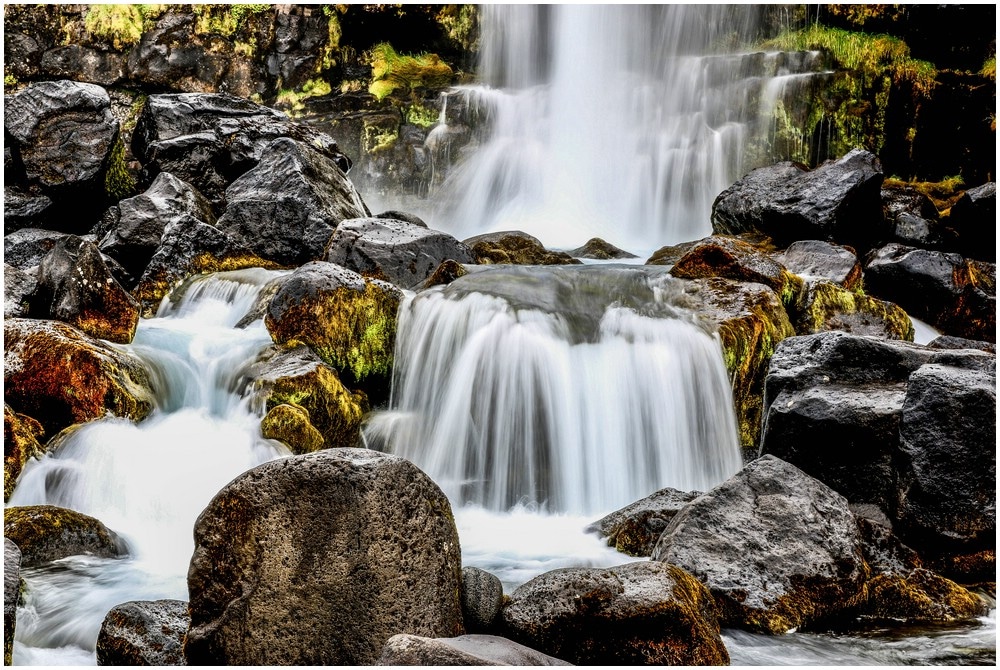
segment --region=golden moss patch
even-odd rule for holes
[[[24,466],[31,457],[41,455],[43,448],[39,441],[43,437],[44,431],[40,423],[29,417],[15,413],[9,406],[5,404],[4,415],[4,497],[5,503],[9,498]]]
[[[442,88],[450,85],[453,75],[452,68],[435,54],[399,55],[389,43],[381,43],[372,48],[370,56],[372,71],[372,80],[368,91],[380,101],[398,89],[408,91],[423,87],[432,88]]]
[[[163,13],[165,6],[161,4],[95,4],[88,7],[84,20],[84,27],[97,38],[110,42],[116,49],[121,50],[139,42],[148,22]]]
[[[309,412],[299,405],[285,404],[279,404],[272,408],[261,421],[261,431],[264,438],[278,440],[286,444],[294,454],[302,454],[314,452],[322,448],[324,443],[323,435],[310,423]]]
[[[869,326],[890,339],[913,341],[914,331],[912,323],[906,312],[897,305],[877,299],[860,292],[852,292],[830,282],[817,282],[809,287],[796,306],[796,331],[801,335],[816,333],[828,330],[841,330],[863,334],[876,334],[864,332]]]

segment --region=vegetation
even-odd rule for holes
[[[328,81],[321,78],[316,78],[307,81],[300,90],[296,91],[289,89],[282,89],[279,93],[275,104],[288,107],[293,114],[304,110],[304,101],[309,98],[321,96],[330,94],[332,89]]]
[[[398,89],[412,90],[422,87],[438,88],[448,86],[451,82],[453,75],[452,69],[435,54],[399,55],[389,43],[381,43],[372,48],[370,55],[372,71],[372,80],[368,91],[380,101]]]
[[[255,15],[270,11],[273,6],[268,4],[244,4],[222,5],[197,4],[192,6],[192,10],[196,18],[195,32],[201,34],[216,33],[226,37],[230,37],[241,29],[249,18]]]
[[[479,9],[477,5],[464,4],[462,5],[446,5],[442,6],[436,18],[451,39],[468,51],[479,51]]]
[[[980,74],[992,80],[996,81],[996,68],[995,55],[987,59],[980,71]]]
[[[162,4],[108,4],[106,5],[90,5],[84,20],[84,27],[96,37],[110,42],[115,49],[122,50],[138,42],[148,23],[164,12],[166,6]]]
[[[432,108],[426,107],[418,103],[413,103],[405,110],[405,118],[407,123],[423,128],[429,128],[436,124],[439,116],[439,112]]]
[[[964,193],[964,179],[959,175],[947,177],[939,182],[904,181],[895,176],[885,179],[884,186],[889,188],[910,187],[929,198],[939,212],[946,215],[950,209],[961,197]]]

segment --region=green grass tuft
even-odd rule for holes
[[[369,87],[369,92],[380,100],[399,89],[411,90],[422,87],[435,88],[442,88],[450,85],[453,75],[452,69],[435,54],[399,55],[389,43],[380,43],[371,50],[372,81]]]

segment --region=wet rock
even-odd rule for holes
[[[948,334],[966,338],[996,342],[996,316],[995,265],[964,259],[957,254],[918,249],[893,243],[875,251],[869,256],[865,269],[866,287],[874,295],[897,304],[919,319],[926,321]]]
[[[854,290],[862,286],[862,267],[855,253],[849,248],[818,240],[803,240],[792,243],[788,248],[773,257],[788,270],[807,281],[824,280],[837,284],[848,290]]]
[[[957,237],[955,231],[948,227],[941,221],[937,210],[929,198],[910,186],[894,186],[882,188],[882,198],[887,222],[892,230],[891,240],[902,244],[929,249],[946,250],[955,250],[957,246]]]
[[[303,144],[287,138],[281,138],[268,145],[258,165],[233,182],[226,191],[228,207],[218,223],[219,228],[233,235],[262,257],[284,266],[295,266],[323,258],[326,247],[338,224],[346,219],[364,217],[367,212],[360,196],[346,176],[331,159]]]
[[[469,273],[467,266],[452,260],[446,260],[441,263],[425,281],[421,288],[428,288],[439,285],[445,285]]]
[[[461,560],[458,537],[449,502],[434,483],[409,462],[397,457],[362,449],[327,449],[316,453],[272,461],[243,474],[221,490],[198,519],[195,529],[196,547],[188,577],[191,623],[185,642],[185,656],[189,664],[330,665],[359,665],[376,663],[387,640],[397,632],[430,637],[448,637],[463,634],[459,597]]]
[[[996,353],[996,347],[995,343],[956,337],[942,335],[929,342],[927,346],[931,348],[942,349],[975,349],[994,354]]]
[[[547,251],[539,240],[521,231],[506,231],[476,236],[463,241],[470,248],[476,264],[560,265],[581,263],[567,253]]]
[[[4,229],[5,235],[24,228],[44,228],[48,226],[53,201],[45,195],[31,195],[6,185],[4,189]]]
[[[463,614],[466,630],[471,633],[484,633],[496,630],[504,595],[501,581],[494,575],[478,568],[465,566],[462,570],[461,600]]]
[[[708,590],[688,573],[676,566],[654,562],[637,562],[607,569],[575,568],[555,570],[536,577],[515,590],[503,612],[504,623],[510,637],[516,641],[575,664],[603,665],[655,664],[668,665],[728,665],[729,655],[720,637],[715,605]]]
[[[31,457],[42,454],[43,448],[39,441],[44,436],[44,431],[40,423],[30,417],[15,412],[5,403],[4,412],[4,502],[8,500],[15,487],[18,478],[24,466]]]
[[[69,237],[68,233],[36,228],[24,228],[4,236],[4,257],[5,263],[23,270],[37,267],[45,255],[49,253],[59,240]]]
[[[624,259],[637,258],[637,256],[631,253],[618,248],[600,238],[592,238],[579,248],[565,252],[569,255],[575,258],[582,258],[606,260],[615,259]]]
[[[25,319],[9,319],[4,321],[4,380],[5,400],[14,411],[38,418],[49,436],[70,425],[101,417],[107,414],[137,420],[144,418],[153,409],[153,394],[150,388],[150,372],[139,359],[99,340],[91,338],[72,326],[60,322]],[[67,388],[75,389],[75,393],[66,393]]]
[[[488,635],[465,635],[453,638],[432,639],[415,635],[399,634],[391,637],[387,642],[378,661],[378,665],[405,666],[473,666],[492,665],[519,666],[523,665],[536,666],[570,665],[570,664],[505,638]]]
[[[674,245],[666,246],[660,248],[652,254],[645,264],[650,265],[673,265],[682,257],[686,254],[695,246],[701,242],[701,240],[695,240]]]
[[[472,263],[472,255],[468,247],[448,234],[397,220],[368,218],[344,220],[330,238],[325,259],[366,276],[387,280],[403,288],[413,288],[426,280],[443,261],[452,260],[461,263]]]
[[[49,77],[87,82],[104,86],[115,86],[125,77],[125,57],[120,54],[79,44],[68,44],[47,50],[42,54],[39,66]]]
[[[754,170],[721,193],[712,205],[712,224],[714,233],[733,234],[756,231],[772,237],[777,244],[787,244],[797,240],[817,239],[841,242],[865,248],[886,236],[880,192],[883,176],[881,166],[874,154],[856,149],[838,160],[829,161],[810,171],[792,163],[783,163]]]
[[[383,281],[365,278],[354,272],[331,263],[320,261],[304,265],[286,277],[268,307],[264,323],[275,342],[283,346],[308,345],[350,385],[374,377],[386,379],[392,368],[397,310],[402,294],[399,289]]]
[[[4,511],[4,535],[15,543],[22,552],[22,567],[36,567],[65,557],[82,554],[111,558],[127,555],[127,547],[124,541],[97,519],[73,510],[49,505],[35,505],[19,507],[7,507]]]
[[[852,292],[830,282],[817,281],[808,283],[805,290],[799,294],[794,310],[796,314],[795,325],[796,332],[802,335],[831,330],[839,330],[859,335],[867,335],[889,339],[913,341],[914,329],[908,314],[897,305],[877,299],[860,292]]]
[[[860,598],[866,575],[857,525],[845,498],[797,468],[768,454],[749,464],[740,473],[695,500],[679,512],[661,536],[653,552],[652,560],[675,564],[691,572],[710,589],[719,606],[721,624],[771,634],[781,634],[798,627],[818,627],[825,620],[839,617]]]
[[[27,272],[5,263],[3,272],[4,290],[4,319],[28,316],[31,309],[31,299],[36,290],[38,281],[36,267]]]
[[[40,262],[37,288],[32,304],[34,313],[69,323],[91,336],[119,343],[130,343],[134,337],[139,317],[139,304],[112,276],[96,245],[75,236],[68,236],[57,241],[54,247]]]
[[[976,188],[968,189],[950,211],[949,223],[955,228],[960,238],[960,249],[966,257],[996,263],[996,227],[995,182],[989,182]]]
[[[99,249],[118,260],[133,277],[140,277],[161,242],[165,229],[189,215],[204,223],[214,224],[216,220],[209,202],[190,185],[163,171],[157,175],[149,189],[140,195],[120,201],[114,226],[100,239]]]
[[[264,438],[279,440],[289,447],[292,453],[297,454],[311,453],[322,448],[324,443],[323,435],[311,424],[308,411],[298,405],[286,404],[281,404],[271,408],[261,421],[261,433]]]
[[[14,635],[16,626],[16,615],[20,592],[20,584],[21,552],[15,543],[5,536],[4,541],[4,666],[12,666],[12,656]]]
[[[182,645],[190,620],[187,609],[187,602],[178,600],[158,600],[154,601],[131,601],[117,605],[108,612],[102,623],[96,645],[97,663],[102,666],[169,666],[186,665]]]
[[[423,219],[411,213],[397,210],[388,210],[374,216],[375,219],[391,219],[405,222],[417,226],[425,228],[429,227]]]
[[[698,492],[684,492],[669,487],[660,490],[626,507],[611,513],[588,527],[587,531],[597,533],[606,538],[608,545],[614,547],[617,551],[633,556],[649,556],[661,534],[677,512],[692,500],[702,494]]]

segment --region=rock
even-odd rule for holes
[[[4,666],[12,666],[12,656],[14,635],[16,626],[16,617],[20,591],[20,582],[21,552],[15,543],[5,536],[4,541]]]
[[[661,536],[651,558],[673,564],[690,571],[710,589],[721,611],[721,624],[777,635],[798,627],[819,626],[825,620],[842,616],[861,596],[866,574],[857,525],[845,498],[797,468],[769,454],[749,464],[738,474],[695,500],[679,512]]]
[[[10,319],[4,321],[4,380],[5,400],[14,411],[38,418],[48,435],[52,435],[70,425],[87,421],[109,414],[139,421],[150,413],[154,404],[149,371],[139,359],[99,340],[93,339],[74,327],[59,322],[24,319]],[[76,389],[74,394],[66,393],[66,388]]]
[[[459,596],[461,560],[458,537],[449,502],[434,483],[409,462],[397,457],[362,449],[329,449],[273,461],[244,473],[220,491],[199,518],[195,527],[195,550],[188,575],[191,621],[184,649],[188,664],[319,665],[358,665],[375,663],[386,641],[397,632],[438,638],[463,634]]]
[[[331,159],[303,144],[287,138],[279,138],[267,147],[258,165],[234,181],[226,190],[227,210],[218,223],[219,228],[232,234],[262,257],[284,266],[296,266],[323,258],[326,247],[337,225],[343,221],[366,216],[366,207],[350,181]]]
[[[534,578],[514,591],[510,603],[503,611],[504,625],[512,639],[548,654],[581,665],[724,665],[729,663],[728,653],[720,637],[715,605],[708,590],[688,573],[676,566],[653,562],[637,562],[606,569],[572,568],[551,571]]]
[[[963,256],[996,263],[996,228],[995,183],[989,182],[976,188],[968,189],[950,210],[949,222],[956,230],[960,239],[959,243]]]
[[[403,288],[416,287],[427,279],[441,263],[450,260],[460,263],[471,263],[473,259],[469,248],[448,234],[398,220],[367,218],[343,220],[330,238],[325,259],[366,276],[387,280]]]
[[[269,305],[265,318],[265,325],[276,343],[285,346],[308,345],[349,384],[375,377],[387,378],[392,368],[397,311],[402,292],[384,281],[370,279],[334,264],[320,261],[306,264],[286,277]]]
[[[4,535],[15,543],[22,552],[22,568],[35,567],[73,555],[86,554],[107,558],[114,558],[128,555],[127,547],[124,541],[97,519],[73,510],[49,505],[36,505],[19,507],[7,507],[4,511]]]
[[[140,305],[112,276],[96,245],[75,236],[67,236],[57,241],[53,248],[40,262],[37,288],[33,303],[33,312],[39,316],[58,319],[76,327],[93,337],[125,344],[132,342],[138,322]]]
[[[391,219],[408,223],[417,226],[425,228],[429,227],[423,219],[413,214],[397,210],[388,210],[374,216],[373,219]]]
[[[424,289],[439,285],[446,285],[459,278],[468,274],[468,268],[462,264],[452,260],[446,260],[441,263],[425,281],[422,286]]]
[[[618,551],[633,556],[650,556],[659,536],[680,509],[702,493],[698,492],[683,492],[669,487],[660,490],[642,499],[608,515],[587,527],[587,532],[595,532],[608,539],[607,543]]]
[[[774,256],[775,260],[782,265],[790,272],[799,276],[808,282],[812,280],[825,280],[839,285],[845,289],[852,291],[862,287],[862,268],[855,253],[849,248],[818,240],[803,240],[792,243],[788,248]]]
[[[673,265],[682,257],[695,246],[701,242],[701,240],[690,241],[663,247],[654,252],[646,262],[645,265]]]
[[[158,600],[154,601],[131,601],[117,605],[108,612],[103,621],[96,644],[97,664],[103,666],[168,666],[186,665],[182,645],[190,620],[187,609],[187,602],[178,600]]]
[[[816,239],[834,241],[865,248],[886,236],[880,193],[883,176],[881,166],[874,154],[856,148],[837,161],[829,161],[810,171],[792,163],[782,163],[754,170],[721,193],[713,203],[712,214],[713,232],[730,235],[754,231],[770,236],[780,245],[795,241]]]
[[[160,244],[166,228],[181,221],[186,214],[206,224],[214,224],[216,220],[209,202],[190,185],[165,172],[161,172],[145,192],[137,196],[120,201],[117,206],[118,211],[117,222],[102,238],[99,245],[101,251],[113,257],[120,262],[133,277],[140,277]]]
[[[462,571],[461,600],[464,621],[466,630],[471,633],[482,633],[494,631],[497,627],[504,596],[502,583],[495,575],[474,567],[464,567]]]
[[[4,412],[4,502],[8,500],[15,487],[18,478],[24,466],[31,457],[42,454],[43,448],[39,441],[44,436],[44,431],[40,423],[30,417],[16,413],[5,403]]]
[[[732,380],[734,402],[740,431],[740,442],[745,455],[752,451],[754,456],[759,445],[763,401],[764,382],[770,358],[780,340],[795,334],[787,314],[776,293],[765,285],[744,283],[721,278],[693,280],[702,316],[717,326],[726,366]]]
[[[79,44],[68,44],[47,50],[41,57],[40,68],[49,76],[62,79],[70,79],[98,84],[102,86],[115,86],[125,77],[125,58],[120,54]]]
[[[7,98],[4,117],[5,132],[16,142],[15,148],[23,165],[28,183],[39,186],[47,193],[69,197],[70,193],[93,197],[94,192],[102,193],[104,176],[112,146],[118,137],[119,125],[112,115],[109,96],[105,90],[96,85],[62,80],[38,82]],[[72,229],[78,226],[80,209],[88,204],[74,198],[75,217],[62,217],[59,223]]]
[[[967,260],[956,254],[912,248],[893,243],[875,251],[869,256],[865,269],[866,286],[870,293],[899,305],[918,318],[928,322],[948,334],[966,338],[996,342],[995,265]]]
[[[560,265],[569,264],[580,264],[578,260],[565,253],[546,250],[539,240],[521,231],[505,231],[480,235],[464,240],[464,244],[470,248],[476,264]]]
[[[191,275],[260,267],[274,270],[275,264],[256,255],[231,235],[211,225],[200,221],[189,215],[183,214],[166,227],[159,245],[133,291],[133,295],[142,302],[143,316],[152,316],[163,298],[174,288]]]
[[[4,257],[5,263],[23,270],[27,270],[37,267],[45,255],[49,253],[58,241],[70,235],[66,233],[36,228],[24,228],[4,236]]]
[[[311,453],[322,448],[324,443],[323,435],[311,424],[308,411],[297,405],[281,404],[270,409],[261,422],[261,433],[264,438],[278,440],[287,445],[292,453],[297,454]]]
[[[893,185],[882,188],[882,198],[887,222],[892,230],[892,241],[907,245],[930,249],[951,250],[956,249],[956,234],[941,221],[937,209],[928,197],[911,187]]]
[[[910,623],[923,622],[943,622],[969,619],[986,615],[988,610],[986,603],[977,596],[952,581],[924,568],[917,568],[902,576],[879,574],[868,582],[865,598],[858,607],[861,616],[881,620],[898,621],[902,619]]]
[[[4,189],[4,233],[9,234],[23,228],[45,228],[50,225],[49,220],[53,203],[51,199],[43,195],[31,195],[6,185]]]
[[[673,265],[670,274],[678,278],[693,279],[712,277],[722,277],[739,281],[763,284],[773,289],[785,305],[792,305],[802,288],[802,281],[768,256],[742,240],[719,236],[712,236],[697,243]]]
[[[27,317],[31,309],[31,298],[37,289],[37,267],[31,271],[24,271],[16,267],[5,263],[3,272],[4,290],[4,319]]]
[[[575,258],[583,258],[604,260],[637,258],[637,256],[614,246],[600,238],[592,238],[586,242],[582,247],[565,252],[569,255]]]
[[[797,300],[794,311],[797,315],[795,322],[796,332],[801,335],[832,330],[839,330],[859,335],[868,335],[890,339],[912,341],[914,336],[913,324],[905,311],[897,305],[857,292],[848,291],[838,285],[824,281],[809,282]]]
[[[994,354],[996,353],[996,347],[995,343],[942,335],[937,337],[926,345],[927,347],[941,349],[975,349]]]
[[[470,666],[493,665],[518,666],[522,665],[541,666],[566,665],[570,664],[504,638],[488,635],[465,635],[453,638],[432,639],[415,635],[399,634],[391,637],[387,642],[378,661],[377,665],[406,666]]]

